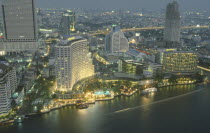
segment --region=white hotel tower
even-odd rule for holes
[[[73,37],[66,40],[61,40],[60,43],[55,46],[56,66],[56,76],[57,86],[57,90],[64,91],[71,91],[74,84],[80,80],[94,75],[94,66],[92,63],[91,54],[89,51],[88,43],[86,39],[84,39],[81,37]]]

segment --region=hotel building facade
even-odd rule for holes
[[[163,71],[167,73],[183,74],[187,74],[185,75],[196,73],[198,69],[197,70],[198,60],[198,53],[194,52],[186,51],[171,51],[167,52],[164,52],[162,62],[163,67]]]
[[[56,77],[57,85],[56,89],[60,91],[71,91],[75,83],[83,79],[94,75],[94,67],[92,63],[91,54],[89,51],[88,43],[87,40],[80,37],[73,37],[73,38],[66,40],[61,40],[60,43],[55,46],[56,68]]]

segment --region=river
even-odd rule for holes
[[[76,109],[75,106],[71,106],[56,110],[46,114],[31,117],[20,124],[9,125],[4,127],[0,127],[0,133],[70,133],[210,133],[210,84],[201,84],[197,85],[191,84],[193,85],[182,85],[160,88],[157,93],[143,96],[139,93],[137,93],[130,97],[120,96],[111,101],[104,101],[91,105],[88,109],[80,110]]]

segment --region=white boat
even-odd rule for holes
[[[152,93],[157,91],[157,88],[148,88],[144,90],[143,89],[142,94],[147,94]]]

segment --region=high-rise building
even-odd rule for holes
[[[177,2],[176,1],[172,1],[174,2],[168,4],[167,7],[166,11],[165,26],[164,36],[164,40],[167,42],[175,43],[180,42],[180,29],[181,21],[180,23],[181,18],[180,17],[179,6]]]
[[[10,64],[6,63],[0,63],[0,116],[6,114],[10,111],[11,107],[11,100],[12,94],[17,88],[17,83],[16,70],[14,69],[15,68],[8,65]]]
[[[106,45],[105,43],[106,46],[105,49],[107,52],[108,53],[113,53],[111,54],[118,52],[126,52],[129,48],[129,44],[127,38],[125,37],[123,32],[121,30],[120,32],[120,27],[114,27],[112,32],[107,35],[106,36],[105,41]]]
[[[34,4],[34,0],[4,0],[2,6],[3,19],[4,29],[4,43],[6,52],[22,52],[26,50],[31,51],[35,51],[37,47],[37,38],[38,40],[37,31],[36,12],[35,6]]]
[[[70,35],[70,33],[75,32],[76,17],[75,12],[71,11],[72,10],[68,10],[64,12],[61,19],[60,28],[60,33],[63,35]]]
[[[195,73],[197,72],[198,58],[198,54],[196,52],[184,51],[170,51],[168,52],[164,52],[162,58],[163,64],[162,62],[163,67],[163,71],[167,73],[173,73],[181,75],[182,74],[186,74],[186,75]]]
[[[55,60],[56,68],[55,67],[56,72],[57,90],[64,91],[71,91],[74,84],[80,80],[94,75],[94,67],[92,63],[91,54],[89,51],[88,43],[86,39],[84,39],[81,37],[72,37],[66,40],[61,40],[60,43],[55,46],[55,52],[56,62]]]
[[[37,14],[37,26],[39,30],[40,27],[43,23],[43,14],[41,9],[39,8],[38,7]]]

